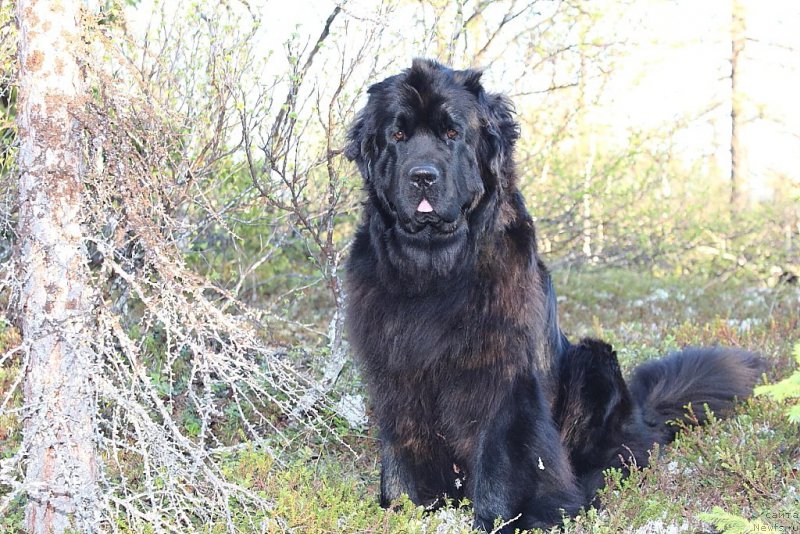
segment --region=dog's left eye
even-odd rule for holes
[[[446,131],[446,135],[448,139],[454,139],[458,136],[458,132],[454,129],[451,128]]]

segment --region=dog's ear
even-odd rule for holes
[[[479,70],[468,69],[466,70],[453,71],[453,77],[454,81],[462,85],[477,97],[480,97],[484,91],[480,81],[483,73]]]
[[[508,98],[500,94],[487,93],[481,83],[482,71],[473,69],[453,71],[453,80],[461,85],[475,96],[483,110],[481,143],[480,148],[481,156],[480,161],[484,163],[483,172],[492,175],[500,186],[504,187],[514,180],[513,157],[514,146],[519,136],[519,127],[514,117],[514,106]]]
[[[365,122],[366,120],[364,111],[362,110],[356,117],[356,118],[349,128],[347,135],[347,142],[344,149],[344,155],[348,160],[358,162],[364,159],[364,155],[362,151],[362,143],[364,135]]]
[[[519,137],[519,126],[514,117],[514,110],[513,105],[509,99],[503,95],[483,92],[479,98],[485,112],[481,145],[481,161],[489,163],[487,169],[498,181],[501,186],[506,187],[515,180],[515,175],[513,157],[514,146]]]
[[[370,178],[370,166],[377,148],[375,142],[375,134],[374,129],[369,118],[368,107],[359,112],[356,118],[350,128],[347,135],[347,142],[344,149],[344,154],[347,159],[355,162],[365,182],[369,182]]]
[[[365,181],[369,179],[369,165],[374,158],[378,150],[376,135],[376,101],[380,99],[393,77],[374,84],[367,91],[369,98],[367,104],[357,115],[347,134],[347,142],[344,149],[344,156],[351,161],[355,161]]]

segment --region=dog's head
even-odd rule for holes
[[[496,206],[497,199],[510,184],[513,146],[518,136],[518,130],[509,101],[503,96],[486,93],[480,82],[481,72],[472,70],[452,70],[430,60],[415,60],[411,68],[399,75],[390,77],[370,87],[368,103],[358,115],[349,133],[345,155],[358,164],[372,203],[380,213],[397,245],[398,259],[410,259],[420,267],[432,267],[437,271],[448,271],[462,254],[457,253],[466,246],[470,231],[477,233]]]

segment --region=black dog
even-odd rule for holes
[[[748,395],[762,370],[758,357],[733,349],[692,349],[637,368],[628,389],[610,346],[590,339],[571,346],[558,327],[555,297],[548,272],[537,255],[534,227],[518,189],[512,150],[520,132],[507,98],[483,91],[477,70],[452,71],[432,61],[415,60],[411,69],[371,86],[367,103],[350,130],[346,153],[363,175],[367,196],[363,220],[354,241],[347,268],[349,298],[348,327],[355,353],[363,369],[380,431],[382,461],[381,502],[385,506],[405,492],[413,502],[431,507],[443,504],[443,497],[471,499],[478,525],[490,530],[496,518],[516,519],[507,529],[551,526],[590,503],[602,480],[602,469],[635,461],[642,466],[653,443],[669,442],[674,432],[666,420],[682,417],[687,403],[725,413],[735,398]]]

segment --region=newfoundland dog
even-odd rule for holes
[[[547,269],[538,256],[534,226],[518,188],[513,153],[519,130],[508,98],[484,91],[478,70],[451,70],[431,60],[415,60],[410,69],[370,86],[368,102],[351,127],[345,152],[363,175],[367,199],[347,265],[348,329],[354,351],[363,371],[381,435],[381,503],[386,506],[405,493],[415,503],[433,508],[450,500],[470,499],[478,526],[491,531],[495,520],[512,521],[505,529],[551,526],[591,503],[607,468],[647,464],[649,449],[673,439],[675,426],[667,422],[685,417],[685,406],[691,402],[702,422],[704,404],[719,415],[729,411],[735,398],[749,395],[763,368],[759,357],[734,348],[689,349],[637,367],[627,385],[621,374],[615,353],[607,343],[589,339],[571,345],[558,326],[555,295]]]

